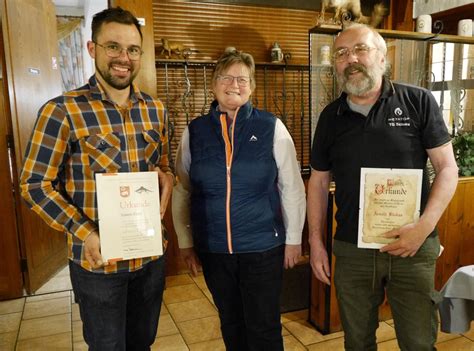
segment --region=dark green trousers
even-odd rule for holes
[[[375,333],[378,326],[378,308],[384,300],[385,292],[392,311],[398,342],[400,349],[414,351],[435,350],[434,344],[436,340],[438,323],[437,312],[438,293],[434,288],[435,266],[439,251],[439,240],[437,236],[428,238],[414,257],[403,258],[382,253],[375,249],[359,249],[356,245],[336,240],[334,244],[333,251],[336,257],[335,274],[334,278],[341,320],[345,337],[345,349],[365,351],[377,349]]]

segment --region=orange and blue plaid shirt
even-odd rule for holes
[[[168,135],[166,127],[166,112],[161,102],[139,91],[136,86],[132,85],[128,107],[121,107],[110,100],[93,75],[85,86],[48,101],[40,110],[26,153],[20,181],[21,193],[31,208],[52,228],[67,233],[68,257],[88,270],[100,273],[111,273],[138,270],[156,257],[120,261],[102,268],[93,270],[84,255],[83,242],[90,233],[98,230],[98,219],[95,184],[95,172],[133,172],[154,170],[158,166],[163,172],[171,172],[168,156]]]

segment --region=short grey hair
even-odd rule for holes
[[[355,22],[351,22],[346,25],[345,25],[343,29],[339,34],[349,31],[354,30],[362,30],[364,29],[371,32],[372,34],[373,40],[375,45],[377,49],[381,51],[384,56],[386,56],[387,52],[387,46],[385,41],[383,37],[379,34],[377,30],[372,27],[365,24]]]
[[[242,64],[246,66],[249,70],[250,86],[252,91],[256,88],[255,77],[255,63],[253,58],[250,54],[240,51],[233,47],[227,47],[223,53],[218,60],[212,77],[212,81],[215,82],[218,75],[220,75],[230,67],[234,64]]]

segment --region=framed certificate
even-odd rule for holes
[[[100,239],[102,256],[105,261],[111,262],[129,259],[154,256],[163,254],[158,175],[157,172],[126,172],[120,173],[96,174],[96,184]]]
[[[419,169],[399,169],[361,168],[359,215],[358,242],[358,247],[363,248],[371,248],[378,249],[395,240],[394,238],[385,238],[384,234],[389,231],[407,224],[416,222],[419,218],[420,214],[421,191],[423,170]]]

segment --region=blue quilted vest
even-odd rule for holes
[[[191,220],[195,248],[203,252],[230,253],[261,252],[283,244],[286,240],[282,217],[277,181],[278,174],[276,163],[273,156],[273,145],[276,117],[267,112],[255,109],[248,103],[241,107],[235,119],[234,130],[234,139],[232,145],[232,132],[227,133],[225,114],[216,110],[218,102],[214,101],[208,114],[193,120],[189,125],[190,147],[191,157],[190,178],[193,189],[191,199]]]

